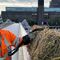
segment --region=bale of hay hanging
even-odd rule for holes
[[[49,29],[45,29],[41,31],[36,31],[32,33],[35,35],[35,36],[33,40],[31,41],[29,49],[29,52],[32,60],[53,60],[53,58],[60,57],[60,33],[57,31]]]

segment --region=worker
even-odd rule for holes
[[[16,51],[18,50],[20,46],[29,44],[30,43],[30,39],[28,35],[25,36],[21,38],[20,37],[16,37],[15,34],[14,34],[11,32],[7,30],[1,29],[0,30],[0,57],[1,57],[6,60],[10,60],[10,56],[14,54],[14,53],[11,52],[11,46],[14,46]],[[8,53],[13,53],[11,55]]]

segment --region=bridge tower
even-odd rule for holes
[[[38,0],[38,6],[37,13],[38,23],[39,25],[42,24],[44,11],[44,0]]]

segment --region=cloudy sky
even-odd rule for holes
[[[37,2],[38,4],[38,0],[0,0],[0,13],[1,15],[1,11],[5,11],[6,10],[5,7],[37,7],[38,6]],[[44,5],[45,7],[49,7],[50,4],[48,3],[52,0],[44,0]]]

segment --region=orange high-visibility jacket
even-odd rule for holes
[[[1,29],[0,32],[1,37],[2,35],[2,39],[0,40],[2,43],[0,48],[2,49],[2,55],[3,57],[5,53],[6,54],[8,50],[7,51],[7,47],[4,41],[4,38],[6,38],[6,39],[9,43],[11,46],[16,37],[13,33],[7,30],[5,30]],[[5,59],[8,60],[10,59]]]

